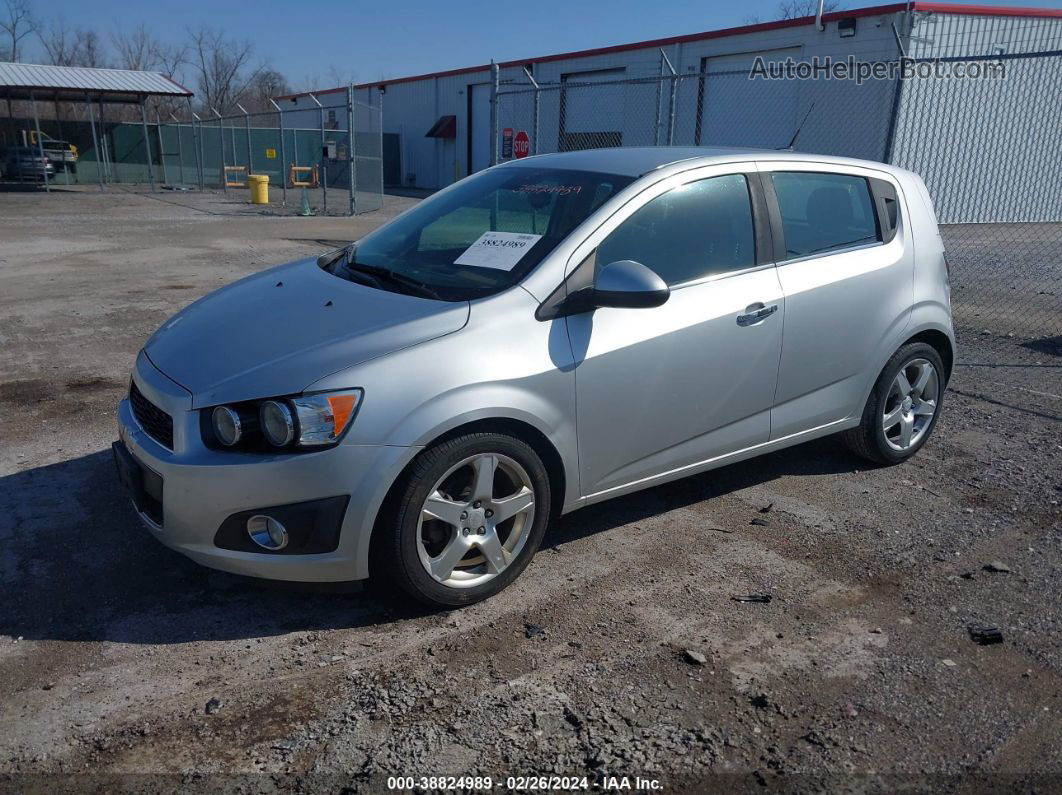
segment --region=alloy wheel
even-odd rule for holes
[[[923,358],[916,358],[902,366],[895,377],[885,400],[881,419],[886,443],[895,451],[904,452],[919,444],[932,423],[937,410],[940,388],[940,380],[936,369],[932,363]]]
[[[423,567],[434,580],[449,587],[466,588],[482,585],[505,571],[524,548],[534,522],[535,494],[530,476],[518,462],[507,456],[495,453],[485,453],[468,457],[453,466],[436,482],[422,505],[417,529],[417,552]]]

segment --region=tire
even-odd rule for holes
[[[376,531],[382,534],[374,546],[374,563],[391,581],[416,600],[434,607],[456,607],[474,603],[495,595],[514,581],[530,562],[539,547],[551,514],[549,476],[540,458],[530,446],[516,437],[498,433],[473,433],[448,440],[421,453],[401,479]]]
[[[945,370],[939,354],[931,345],[919,342],[904,345],[892,356],[881,372],[868,398],[859,425],[844,432],[842,437],[849,448],[859,456],[883,465],[899,464],[917,453],[930,437],[941,414],[946,380]],[[925,373],[926,381],[920,388],[918,382]],[[905,383],[911,390],[903,395]]]

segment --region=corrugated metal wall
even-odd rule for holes
[[[1057,217],[1048,180],[1062,160],[1059,150],[1060,58],[1013,61],[1006,81],[904,80],[897,94],[895,81],[749,81],[747,71],[754,58],[809,60],[816,56],[852,57],[864,61],[896,60],[899,37],[911,57],[928,58],[1041,52],[1062,49],[1062,20],[1038,17],[898,12],[857,18],[855,36],[841,37],[834,21],[821,32],[808,25],[671,44],[664,51],[681,78],[676,85],[672,139],[675,144],[784,146],[807,113],[796,149],[871,159],[885,158],[923,174],[933,190],[943,220],[1034,220],[1036,213]],[[591,139],[602,145],[666,144],[670,98],[657,77],[667,73],[659,48],[645,48],[531,63],[533,77],[547,89],[539,94],[536,136],[533,95],[522,67],[507,67],[500,70],[499,126],[529,131],[533,153],[551,152]],[[399,135],[402,184],[427,189],[445,187],[482,163],[483,141],[489,146],[489,115],[474,98],[489,90],[490,72],[478,71],[389,84],[382,95],[375,87],[358,89],[358,101],[383,105],[384,131]],[[445,115],[456,116],[456,139],[427,139],[424,134]],[[308,98],[299,98],[292,104],[307,111],[306,118],[291,121],[305,127],[317,126],[317,109]],[[627,81],[624,85],[575,87],[575,83],[599,82],[602,77]],[[320,95],[321,103],[343,105],[345,93]]]
[[[994,79],[963,79],[905,78],[899,98],[891,162],[919,173],[931,190],[939,219],[946,223],[1062,220],[1062,67],[1062,56],[1010,57],[1018,54],[1062,51],[1062,19],[917,13],[911,15],[909,55],[919,58],[955,58],[1000,55],[1000,59],[970,61],[983,69],[1000,65],[1006,76]]]

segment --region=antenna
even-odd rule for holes
[[[787,147],[779,147],[778,150],[792,150],[795,143],[801,131],[804,124],[809,116],[815,105],[813,100],[805,115],[797,127]]]

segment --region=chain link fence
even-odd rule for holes
[[[873,79],[772,79],[754,76],[749,66],[649,78],[532,86],[502,85],[496,95],[495,141],[522,130],[528,138],[527,154],[622,146],[730,146],[784,149],[893,163],[922,175],[938,214],[951,268],[953,310],[961,344],[976,334],[980,351],[990,341],[1012,358],[1062,354],[1062,106],[1057,89],[1062,83],[1062,52],[1026,55],[874,62],[881,76]],[[503,158],[510,147],[498,147]]]
[[[248,175],[268,175],[272,201],[298,209],[303,188],[308,191],[317,212],[359,214],[383,208],[382,109],[349,98],[341,105],[309,109],[301,108],[224,116],[189,112],[186,119],[132,121],[107,118],[120,112],[103,107],[92,108],[92,120],[72,118],[39,119],[43,137],[72,143],[78,150],[78,160],[72,168],[57,168],[52,185],[96,184],[103,188],[109,185],[142,185],[171,190],[222,190],[238,196],[247,196]],[[23,145],[34,128],[34,119],[9,118],[0,125],[0,145]],[[68,111],[72,115],[83,109],[75,105]],[[351,146],[350,126],[355,130]]]

